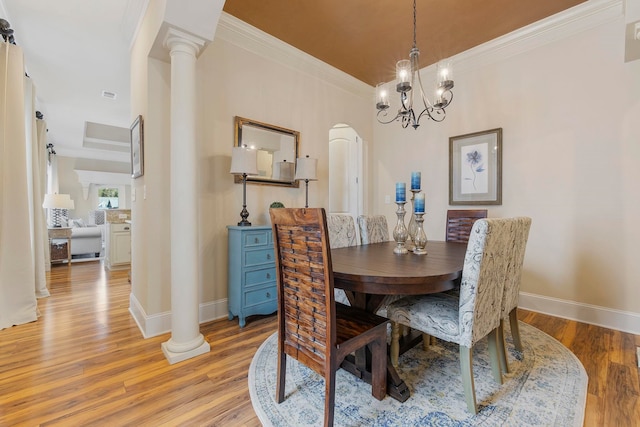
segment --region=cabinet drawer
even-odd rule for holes
[[[244,279],[245,287],[252,287],[266,284],[271,283],[275,283],[276,278],[275,267],[266,268],[258,270],[246,271]]]
[[[244,259],[243,266],[246,267],[266,264],[275,263],[274,256],[274,250],[271,246],[270,248],[254,250],[248,250],[244,252]]]
[[[131,228],[131,225],[127,223],[111,223],[110,226],[110,231],[115,233],[120,232],[130,232]]]
[[[275,301],[277,297],[276,290],[276,286],[259,289],[249,291],[244,294],[245,300],[245,306],[247,307],[272,301]]]
[[[261,230],[259,231],[253,231],[245,233],[244,240],[245,238],[244,246],[248,248],[258,246],[267,246],[270,242],[269,235],[271,234],[271,230]]]

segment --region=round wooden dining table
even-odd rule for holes
[[[393,253],[395,241],[331,249],[332,266],[334,277],[334,287],[344,289],[352,305],[373,313],[378,311],[387,296],[428,294],[446,291],[454,288],[461,277],[467,243],[460,243],[437,241],[429,241],[426,247],[427,255],[416,255],[411,252],[401,255]],[[389,361],[388,369],[387,393],[401,402],[406,401],[410,394],[406,385]],[[341,367],[366,380],[370,377],[366,367],[371,365],[364,354],[356,354],[356,358],[349,360]],[[415,338],[411,343],[407,342],[403,348],[408,348],[415,342]]]
[[[429,241],[426,247],[427,255],[416,255],[411,252],[402,255],[394,254],[395,241],[331,249],[332,267],[334,275],[334,286],[349,292],[367,296],[367,305],[363,306],[361,301],[356,305],[373,312],[377,311],[384,298],[389,295],[412,295],[442,292],[453,288],[457,279],[461,277],[467,243],[458,243],[438,241]]]

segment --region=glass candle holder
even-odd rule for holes
[[[394,249],[394,253],[399,254],[404,254],[408,253],[405,243],[408,237],[408,233],[407,229],[404,224],[404,219],[405,213],[404,205],[407,201],[396,202],[398,208],[396,212],[397,218],[397,223],[394,229],[393,234],[394,239],[398,245]]]
[[[416,230],[415,213],[414,215],[415,207],[415,202],[416,194],[420,193],[421,189],[411,189],[412,194],[411,201],[411,215],[408,227],[408,231],[409,235],[408,239],[409,241],[407,244],[409,250],[413,250],[414,245],[413,244],[413,238],[415,234]]]
[[[415,212],[416,220],[416,230],[412,240],[414,245],[413,253],[417,255],[426,255],[427,253],[425,248],[427,243],[427,237],[424,231],[423,227],[424,217],[423,219],[424,212]]]

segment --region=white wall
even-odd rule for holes
[[[640,199],[637,184],[640,180],[640,61],[624,64],[624,15],[614,19],[596,27],[495,62],[456,73],[455,98],[444,123],[425,122],[418,130],[400,129],[400,125],[375,125],[373,157],[378,173],[373,176],[375,207],[392,221],[394,205],[384,205],[384,194],[392,194],[394,181],[410,180],[410,171],[421,170],[427,199],[426,232],[430,239],[444,239],[445,214],[448,207],[448,137],[499,127],[503,128],[503,202],[501,206],[488,206],[490,217],[525,215],[533,219],[526,257],[522,291],[528,296],[520,301],[538,310],[603,324],[619,315],[630,315],[617,327],[640,331],[640,302],[637,285],[640,272],[637,219],[640,215]]]

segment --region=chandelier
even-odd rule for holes
[[[376,87],[376,98],[377,118],[380,123],[387,124],[400,119],[403,129],[410,125],[416,130],[419,126],[420,119],[424,116],[437,122],[441,122],[446,116],[445,108],[450,104],[453,98],[452,89],[454,85],[449,60],[444,60],[439,62],[437,66],[437,79],[435,91],[434,103],[430,102],[423,89],[419,68],[419,51],[416,45],[416,0],[413,1],[413,45],[408,59],[398,61],[396,65],[396,89],[400,96],[400,107],[395,117],[388,118],[389,96],[384,83],[379,83]],[[414,93],[416,86],[420,93],[416,108],[425,108],[420,112],[414,111]]]

